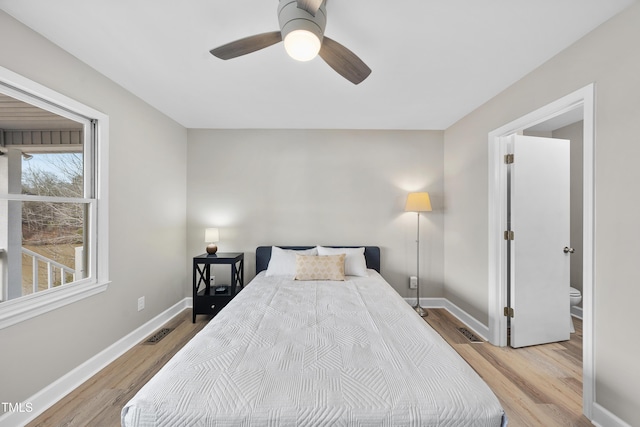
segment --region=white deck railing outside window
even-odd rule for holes
[[[53,288],[55,284],[56,271],[59,271],[60,275],[60,285],[72,282],[76,280],[76,270],[55,261],[23,247],[22,249],[22,253],[32,258],[32,280],[33,292],[35,293],[39,291],[39,279],[38,275],[39,267],[39,263],[45,264],[47,269],[47,289]],[[72,275],[72,279],[71,282],[67,281],[67,275]]]

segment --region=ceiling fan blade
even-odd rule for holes
[[[306,11],[312,15],[315,16],[317,12],[322,4],[324,0],[297,0],[297,7]]]
[[[324,36],[321,48],[319,54],[327,64],[346,79],[357,85],[367,78],[371,72],[371,69],[357,56],[351,51],[337,42],[325,36]]]
[[[255,35],[234,41],[210,50],[211,54],[221,59],[226,60],[241,56],[250,53],[260,50],[282,41],[281,31],[274,31]]]

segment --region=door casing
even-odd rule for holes
[[[507,274],[506,263],[507,257],[503,234],[507,225],[507,189],[506,174],[502,173],[504,165],[503,160],[507,150],[507,137],[574,109],[582,107],[584,128],[583,143],[583,333],[583,414],[591,420],[595,401],[594,331],[593,312],[594,269],[594,237],[595,191],[594,185],[595,83],[582,88],[489,133],[488,138],[488,185],[489,189],[488,204],[488,244],[488,274],[489,342],[497,346],[507,346],[507,318],[503,315],[507,300]]]

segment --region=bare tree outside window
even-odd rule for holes
[[[34,201],[25,201],[22,208],[22,225],[23,247],[66,266],[71,269],[75,268],[75,248],[84,245],[85,205],[77,203]],[[56,153],[54,154],[33,154],[29,160],[23,160],[22,187],[22,194],[62,198],[83,198],[83,153]],[[34,292],[31,285],[32,258],[25,255],[23,259],[23,294]],[[38,265],[39,287],[46,290],[47,278],[46,264]],[[62,277],[55,277],[55,286],[63,283]],[[66,277],[64,282],[72,281],[72,277]],[[58,270],[58,275],[65,274]]]

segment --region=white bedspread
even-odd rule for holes
[[[370,269],[370,277],[348,277],[346,282],[299,282],[260,274],[193,339],[152,378],[122,410],[122,426],[141,426],[362,426],[501,426],[503,411],[495,395],[469,365],[374,271]]]

